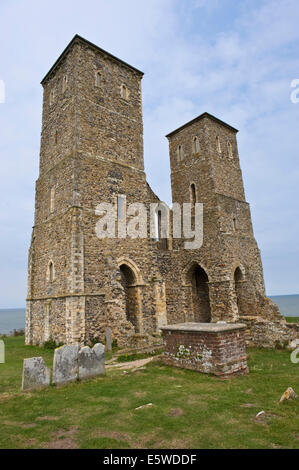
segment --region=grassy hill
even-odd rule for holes
[[[139,371],[107,370],[107,376],[57,388],[53,386],[41,391],[26,393],[20,392],[23,358],[41,355],[50,367],[52,361],[53,351],[31,346],[24,347],[24,337],[5,337],[6,353],[6,363],[0,365],[0,448],[197,448],[299,448],[298,416],[299,399],[279,404],[280,397],[289,385],[299,394],[299,364],[293,364],[290,360],[290,353],[284,350],[248,349],[250,375],[224,380],[190,371],[168,367],[157,359]],[[256,421],[255,416],[261,410],[265,411],[265,417]],[[153,405],[135,410],[149,403]]]

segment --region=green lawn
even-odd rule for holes
[[[296,323],[298,323],[299,321],[299,317],[285,317],[287,322]]]
[[[278,404],[280,397],[289,385],[299,394],[299,364],[291,364],[289,352],[282,350],[268,350],[248,349],[250,375],[224,380],[190,371],[165,366],[159,360],[151,363],[139,372],[107,371],[107,376],[58,388],[52,387],[26,394],[20,391],[23,358],[42,355],[47,364],[51,366],[53,352],[36,347],[24,347],[24,337],[10,337],[5,339],[6,349],[6,364],[0,364],[0,448],[166,448],[299,448],[299,428],[298,423],[299,399]],[[257,421],[254,416],[263,409],[266,413],[265,418]],[[148,403],[154,404],[138,410],[134,408]]]

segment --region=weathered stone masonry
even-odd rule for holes
[[[271,347],[281,337],[284,341],[299,334],[295,327],[287,326],[275,305],[266,297],[259,249],[253,235],[249,205],[245,199],[236,138],[237,130],[206,112],[168,135],[170,156],[172,196],[173,202],[202,202],[204,206],[204,243],[199,250],[186,250],[181,239],[158,240],[154,239],[98,239],[94,229],[99,218],[95,210],[99,202],[112,202],[116,208],[118,195],[125,195],[128,202],[144,202],[149,212],[149,204],[160,201],[148,185],[144,171],[141,81],[143,73],[82,38],[76,35],[42,81],[44,90],[40,161],[40,171],[36,186],[35,218],[29,255],[26,321],[26,343],[41,344],[50,338],[68,344],[104,340],[106,327],[111,327],[113,337],[121,345],[154,333],[168,323],[229,321],[246,323],[248,340]]]

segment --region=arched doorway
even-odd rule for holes
[[[189,273],[192,287],[192,296],[193,316],[195,322],[211,322],[211,314],[209,294],[209,288],[208,284],[209,280],[205,270],[197,264],[191,268]]]
[[[237,301],[238,311],[239,315],[245,315],[246,313],[246,300],[244,284],[244,276],[242,271],[240,267],[235,268],[234,277],[234,282],[235,290]]]
[[[140,303],[138,286],[136,286],[137,279],[135,274],[131,267],[126,264],[120,264],[121,279],[121,283],[123,287],[125,292],[126,314],[127,319],[134,327],[136,333],[140,333],[140,322],[141,320]]]

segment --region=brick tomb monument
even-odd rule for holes
[[[236,374],[241,374],[248,373],[247,359],[245,341],[245,332],[246,326],[240,323],[233,323],[219,322],[217,323],[182,323],[164,326],[162,330],[164,345],[163,361],[168,365],[185,368],[205,373],[211,373],[215,375],[224,377]]]

